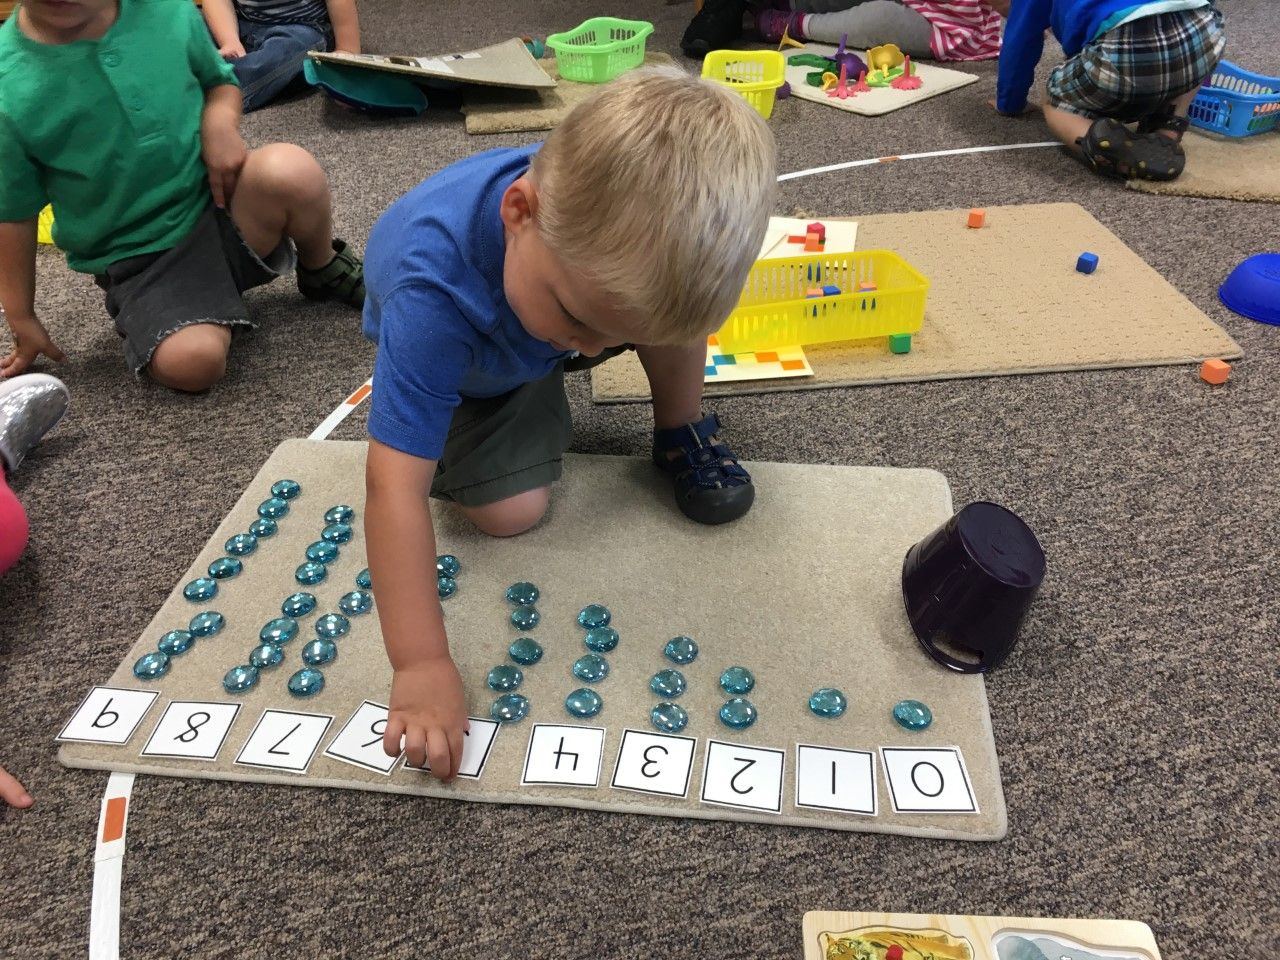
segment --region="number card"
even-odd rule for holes
[[[122,744],[127,742],[158,696],[159,691],[94,687],[61,731],[56,740]]]
[[[357,709],[324,751],[325,756],[385,775],[389,775],[402,754],[388,756],[383,748],[383,740],[388,718],[388,707],[366,700]]]
[[[688,793],[691,771],[697,742],[696,738],[669,735],[626,729],[623,734],[611,783],[613,788],[686,798]]]
[[[593,787],[598,786],[606,730],[602,728],[552,724],[535,724],[530,737],[521,783],[525,785],[539,785]]]
[[[923,749],[911,748],[882,747],[881,752],[886,772],[893,807],[896,812],[915,812],[978,813],[978,808],[960,750],[956,747]]]
[[[873,752],[797,744],[796,762],[797,766],[795,803],[797,807],[841,811],[856,814],[874,816],[876,812],[875,756]]]
[[[464,732],[463,753],[457,776],[470,779],[480,779],[500,727],[499,723],[493,720],[469,717],[469,730]],[[405,760],[404,768],[421,773],[430,773],[430,764],[426,763],[423,767],[415,767]]]
[[[168,706],[141,752],[145,756],[195,759],[212,761],[217,758],[240,708],[241,704],[185,701],[173,701]]]
[[[333,720],[332,716],[268,709],[262,715],[235,760],[236,764],[270,768],[300,773],[306,772],[326,731]]]
[[[705,803],[775,813],[781,813],[785,752],[777,749],[752,747],[719,741],[709,740],[703,774],[701,800]]]

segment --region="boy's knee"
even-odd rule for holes
[[[200,392],[210,388],[225,376],[230,333],[227,328],[210,324],[198,324],[180,330],[166,338],[156,349],[147,368],[148,375],[157,383],[184,392]]]
[[[527,531],[537,524],[545,514],[549,504],[550,487],[541,487],[497,502],[476,507],[462,507],[463,511],[475,526],[487,535],[497,537],[512,537]]]
[[[289,143],[275,143],[255,150],[251,153],[242,176],[248,176],[273,193],[285,196],[311,197],[327,190],[327,179],[318,161],[305,149]]]

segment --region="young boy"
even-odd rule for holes
[[[1173,180],[1186,165],[1180,141],[1188,125],[1187,112],[1201,84],[1219,64],[1225,43],[1222,13],[1208,0],[993,0],[993,5],[1008,17],[999,67],[996,108],[1001,114],[1018,115],[1025,110],[1034,72],[1043,52],[1044,30],[1052,28],[1069,59],[1049,73],[1044,114],[1052,132],[1097,173],[1122,179]]]
[[[55,238],[73,269],[92,274],[103,289],[131,371],[181,391],[203,391],[223,377],[233,327],[251,326],[240,294],[297,266],[298,286],[306,297],[363,306],[362,265],[341,240],[332,239],[328,180],[313,157],[298,147],[280,143],[248,152],[239,132],[240,94],[230,67],[219,57],[191,0],[27,0],[0,29],[0,300],[16,343],[0,363],[0,376],[21,374],[39,354],[64,359],[34,311],[37,214],[50,201],[55,208]]]
[[[240,85],[246,113],[264,106],[301,81],[306,52],[313,50],[360,53],[360,31],[355,0],[204,0],[202,7],[205,19],[222,56],[231,62]]]
[[[518,535],[542,519],[572,431],[563,371],[635,343],[653,394],[655,463],[673,477],[679,509],[700,523],[725,523],[747,512],[755,495],[749,476],[728,448],[715,441],[718,419],[700,410],[707,338],[732,311],[763,240],[775,190],[774,144],[766,124],[740,97],[724,88],[670,69],[630,71],[575,109],[541,147],[492,150],[456,164],[421,184],[387,210],[370,234],[365,332],[379,343],[370,415],[365,528],[382,629],[394,674],[384,746],[394,756],[404,747],[410,760],[448,781],[457,772],[466,717],[461,679],[450,655],[435,584],[435,543],[427,495],[452,501],[481,531],[494,536]]]

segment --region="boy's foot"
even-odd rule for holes
[[[1098,174],[1124,180],[1137,179],[1157,181],[1175,180],[1185,167],[1185,155],[1179,143],[1159,133],[1135,133],[1117,119],[1100,118],[1091,125],[1087,134],[1076,141],[1084,162]]]
[[[675,428],[654,431],[653,457],[655,464],[674,478],[676,502],[682,512],[691,519],[704,524],[719,524],[737,519],[749,511],[754,499],[754,488],[750,475],[739,463],[734,453],[726,446],[715,442],[721,421],[712,412],[699,421]]]
[[[767,42],[776,43],[781,41],[784,33],[793,40],[805,40],[801,28],[803,15],[780,9],[765,7],[756,12],[755,27],[760,38]]]
[[[743,20],[747,7],[747,0],[705,0],[703,7],[695,15],[685,30],[681,42],[681,48],[687,56],[700,59],[712,50],[728,48],[742,37]]]
[[[54,376],[36,373],[20,375],[0,382],[0,469],[10,473],[17,468],[27,454],[63,418],[69,403],[69,393],[64,384]]]
[[[335,256],[325,266],[315,270],[308,269],[299,264],[296,271],[299,290],[308,299],[320,301],[338,301],[360,309],[364,308],[365,292],[362,261],[352,253],[345,241],[335,238],[332,243]]]

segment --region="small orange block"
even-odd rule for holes
[[[822,241],[818,234],[814,232],[809,232],[806,236],[804,247],[804,252],[822,252]]]
[[[806,241],[806,236],[802,235],[788,235],[787,242],[797,244],[804,244]]]
[[[1228,380],[1232,365],[1222,360],[1217,358],[1205,360],[1200,369],[1200,378],[1210,384],[1219,385],[1224,383]]]
[[[824,291],[820,288],[812,287],[807,289],[806,294],[806,298],[820,298],[824,296]]]
[[[878,290],[877,285],[871,281],[860,281],[857,290],[864,293]]]
[[[969,211],[967,225],[970,228],[977,229],[982,228],[985,224],[985,209],[979,208],[974,208]]]

